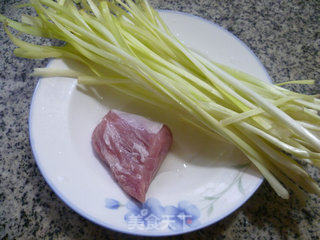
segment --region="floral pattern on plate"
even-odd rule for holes
[[[120,202],[116,200],[108,197],[105,201],[106,208],[115,210],[121,207],[124,207],[128,210],[124,217],[125,222],[127,223],[128,229],[149,230],[149,231],[156,230],[162,230],[169,229],[173,231],[180,231],[189,228],[197,227],[200,223],[199,219],[200,217],[200,211],[195,205],[190,203],[187,201],[181,201],[175,206],[171,205],[163,206],[158,200],[154,198],[150,198],[144,203],[138,203],[133,201],[129,201],[125,204],[121,204]]]
[[[201,211],[206,210],[207,216],[211,215],[214,203],[219,199],[235,185],[237,184],[238,189],[240,193],[244,194],[244,190],[242,184],[242,176],[249,167],[251,163],[245,163],[232,166],[234,168],[240,170],[234,178],[230,185],[229,185],[222,191],[217,194],[213,195],[207,193],[200,202],[202,202],[202,206],[201,210],[195,205],[187,201],[179,201],[176,206],[170,205],[165,206],[161,205],[160,201],[154,198],[150,198],[144,203],[140,203],[133,200],[129,201],[125,204],[120,203],[117,199],[110,198],[105,199],[105,207],[114,210],[124,207],[128,210],[124,216],[124,220],[126,223],[129,230],[146,230],[150,231],[155,230],[162,230],[169,229],[173,231],[181,231],[199,226],[200,222]]]

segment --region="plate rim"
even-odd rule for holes
[[[40,86],[41,82],[41,78],[39,78],[34,91],[32,97],[30,105],[30,109],[28,118],[29,140],[33,156],[37,166],[41,174],[45,181],[53,191],[59,199],[71,209],[81,216],[87,220],[104,228],[121,233],[136,236],[151,236],[155,237],[168,236],[174,236],[188,233],[202,229],[212,225],[220,221],[233,213],[247,202],[258,189],[264,181],[264,177],[261,175],[260,181],[257,185],[246,197],[242,203],[238,206],[236,206],[226,213],[222,215],[218,218],[212,220],[193,228],[185,229],[181,231],[173,232],[175,231],[169,232],[157,233],[145,231],[132,231],[121,229],[102,221],[93,216],[88,214],[80,208],[70,202],[55,186],[53,182],[45,173],[38,155],[35,149],[33,134],[33,129],[31,125],[34,108],[34,104],[37,92]],[[260,60],[250,48],[242,41],[236,36],[230,32],[226,29],[216,23],[202,17],[194,15],[190,13],[182,12],[174,10],[163,10],[157,9],[158,12],[161,12],[179,15],[184,15],[188,17],[194,18],[199,20],[210,24],[232,37],[237,41],[253,56],[257,63],[265,73],[268,81],[272,83],[271,78],[266,69]],[[54,59],[51,59],[46,66],[47,67],[51,64]]]

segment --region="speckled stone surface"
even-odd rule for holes
[[[12,53],[14,48],[1,27],[0,34],[0,219],[0,239],[135,239],[134,237],[114,232],[98,226],[86,220],[67,207],[53,192],[47,185],[36,166],[31,150],[28,137],[28,115],[31,98],[38,80],[30,76],[33,68],[47,65],[47,60],[28,60],[17,58]],[[151,2],[156,8],[176,10],[191,13],[215,22],[235,34],[251,48],[263,63],[275,82],[299,79],[318,79],[316,86],[308,87],[294,87],[296,91],[307,93],[320,93],[319,88],[320,71],[319,67],[320,59],[320,0],[308,1],[286,0],[282,1],[262,0],[253,1],[249,0],[225,1],[201,0],[196,1],[186,0],[179,1],[167,0],[152,0]],[[265,182],[249,201],[236,211],[225,219],[216,224],[192,233],[167,239],[320,239],[320,199],[314,196],[310,196],[306,207],[300,209],[293,199],[286,201],[279,198]],[[28,9],[17,9],[12,6],[19,0],[0,0],[0,13],[18,20],[20,14],[28,12]],[[309,167],[309,171],[319,183],[319,170]],[[40,42],[44,40],[34,38],[30,41]]]

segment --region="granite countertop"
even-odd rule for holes
[[[0,239],[134,239],[134,237],[114,232],[98,226],[84,219],[64,204],[49,187],[40,173],[33,158],[28,137],[28,116],[31,98],[38,80],[29,75],[35,67],[46,66],[47,60],[29,60],[17,58],[13,54],[14,46],[8,39],[1,26],[0,33],[0,166]],[[155,8],[176,10],[190,13],[205,18],[218,24],[227,29],[238,37],[253,50],[267,69],[272,79],[276,82],[301,79],[320,79],[320,29],[319,25],[320,13],[320,4],[319,0],[309,1],[286,0],[282,1],[263,0],[251,1],[247,0],[227,1],[200,0],[196,1],[188,0],[175,1],[171,0],[150,0]],[[173,237],[168,239],[302,239],[320,239],[320,199],[310,194],[306,207],[299,208],[293,197],[289,200],[281,200],[265,181],[255,194],[243,206],[226,218],[212,226],[189,234]],[[15,19],[21,14],[30,11],[27,9],[17,9],[12,6],[21,1],[15,0],[2,0],[0,4],[0,13]],[[320,93],[319,82],[315,86],[301,87],[294,87],[296,91],[307,93]],[[308,170],[319,183],[320,171],[309,166]],[[41,41],[34,37],[32,41]]]

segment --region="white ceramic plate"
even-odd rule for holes
[[[82,216],[102,226],[118,231],[132,234],[154,236],[179,234],[199,229],[214,223],[236,210],[256,191],[263,179],[256,169],[249,164],[245,156],[233,146],[209,138],[202,133],[182,122],[177,121],[162,111],[107,89],[84,89],[76,85],[76,80],[64,78],[42,78],[39,82],[33,97],[30,115],[30,136],[33,152],[38,165],[45,179],[58,196],[69,206]],[[152,183],[147,194],[147,202],[140,206],[124,193],[115,182],[106,167],[102,165],[93,152],[90,139],[93,130],[110,108],[114,108],[143,115],[157,121],[165,122],[173,131],[174,141],[172,149]],[[256,57],[239,39],[220,27],[199,17],[170,11],[161,11],[161,16],[178,38],[188,46],[216,61],[233,66],[254,75],[264,81],[270,81],[265,69]],[[47,67],[68,68],[67,64],[61,60],[52,60]]]

